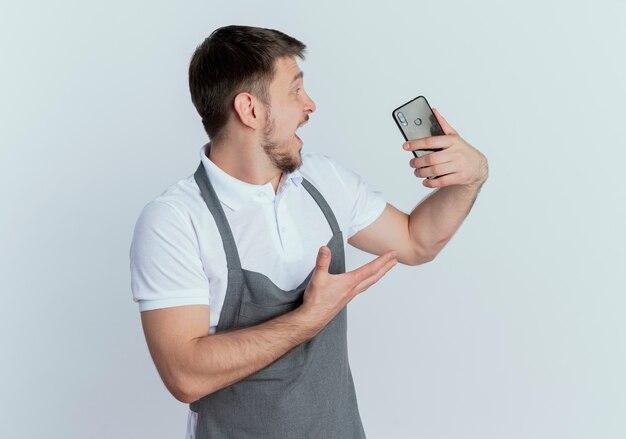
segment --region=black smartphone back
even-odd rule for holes
[[[392,115],[395,122],[406,140],[413,140],[433,136],[445,134],[442,128],[438,122],[429,104],[424,96],[419,96],[410,101],[393,110]],[[434,149],[432,150],[424,150],[412,151],[416,158],[441,149]]]

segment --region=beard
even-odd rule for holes
[[[302,162],[301,151],[298,151],[297,156],[290,153],[288,142],[280,142],[272,138],[274,132],[275,122],[271,115],[269,106],[266,107],[267,119],[268,121],[262,135],[261,142],[264,151],[274,166],[284,173],[292,173],[301,166]],[[283,151],[281,151],[281,145],[284,145]]]

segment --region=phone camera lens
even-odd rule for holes
[[[407,126],[407,122],[402,112],[398,112],[397,115],[398,120],[400,121],[403,126]]]

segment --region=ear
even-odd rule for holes
[[[240,122],[249,127],[255,129],[259,128],[260,124],[260,102],[253,95],[243,92],[236,95],[234,101],[234,110]]]

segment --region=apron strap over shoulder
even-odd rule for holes
[[[214,218],[222,239],[224,249],[227,261],[227,266],[229,270],[237,269],[241,270],[241,264],[234,238],[231,230],[228,224],[224,211],[214,190],[208,179],[204,166],[201,162],[194,175],[195,180],[199,187],[201,195]]]
[[[302,183],[305,188],[316,202],[320,208],[327,220],[329,224],[334,235],[340,233],[341,230],[334,214],[330,207],[324,198],[320,193],[307,179],[303,178]]]

